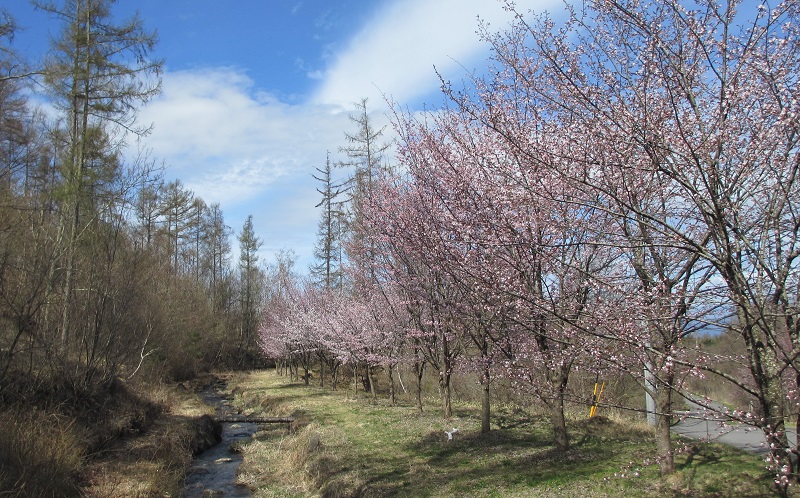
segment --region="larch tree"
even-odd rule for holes
[[[174,275],[180,274],[184,268],[182,262],[187,244],[191,244],[191,228],[195,220],[193,216],[195,205],[195,197],[193,192],[185,188],[180,180],[174,180],[165,186],[161,197],[160,216],[163,226],[162,232],[166,239],[166,250],[172,271]]]
[[[192,246],[191,255],[189,258],[189,267],[194,274],[195,282],[199,284],[201,277],[202,265],[201,261],[202,255],[203,241],[210,237],[207,232],[206,219],[206,212],[208,208],[205,202],[200,198],[195,198],[192,207],[192,218],[190,226],[190,237]]]
[[[367,233],[362,225],[365,206],[372,195],[376,181],[383,168],[384,155],[391,145],[383,141],[384,127],[376,128],[373,117],[369,113],[366,99],[362,99],[356,106],[356,112],[349,117],[355,128],[355,132],[344,132],[348,144],[339,149],[348,159],[337,166],[351,169],[351,177],[343,186],[348,194],[349,212],[347,218],[345,247],[348,260],[357,278],[361,279],[370,272],[370,262],[374,252],[366,241]],[[368,278],[369,286],[374,282],[374,278]]]
[[[163,189],[163,183],[159,181],[146,181],[137,189],[137,197],[134,207],[134,211],[138,225],[139,244],[144,248],[149,249],[153,246],[156,238],[158,220],[161,213],[161,197]]]
[[[159,93],[162,62],[151,57],[156,41],[156,34],[145,31],[142,21],[138,16],[119,24],[113,22],[111,10],[114,0],[66,0],[63,5],[47,2],[36,2],[37,7],[63,21],[63,31],[53,42],[52,50],[45,63],[44,82],[51,93],[55,105],[64,115],[66,131],[66,154],[62,158],[63,186],[64,282],[62,305],[61,342],[64,347],[70,338],[71,316],[76,275],[76,250],[78,242],[95,213],[83,211],[92,204],[88,182],[91,158],[112,155],[121,142],[110,140],[111,136],[131,132],[144,135],[148,128],[136,126],[137,107]],[[107,134],[108,140],[96,139]]]
[[[316,191],[323,197],[315,207],[322,209],[318,228],[317,241],[314,250],[314,255],[316,262],[310,269],[310,274],[324,290],[342,289],[342,263],[344,247],[342,243],[344,216],[344,202],[337,199],[342,193],[343,185],[334,181],[332,177],[332,167],[328,153],[324,169],[317,168],[318,175],[311,175],[321,184]]]
[[[218,203],[212,203],[205,212],[204,217],[205,232],[206,236],[202,239],[202,266],[213,308],[216,311],[230,310],[228,295],[230,293],[229,284],[231,271],[230,264],[231,247],[229,238],[232,233],[231,228],[225,224],[223,213]]]
[[[243,365],[248,361],[252,360],[251,356],[256,345],[256,335],[263,296],[264,276],[262,271],[258,264],[259,257],[258,252],[263,243],[256,235],[253,226],[252,215],[249,214],[238,237],[240,249],[239,268],[239,309],[241,313],[237,351],[239,365]]]

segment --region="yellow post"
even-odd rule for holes
[[[604,382],[601,384],[599,384],[599,391],[598,388],[598,383],[595,383],[594,387],[592,405],[590,409],[590,418],[594,417],[601,396],[604,388]]]

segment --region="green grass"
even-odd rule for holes
[[[457,404],[451,421],[440,418],[434,399],[421,417],[410,403],[392,407],[383,400],[371,405],[367,399],[350,400],[346,393],[293,384],[271,371],[237,375],[228,383],[240,408],[249,415],[295,415],[298,419],[294,433],[288,435],[284,426],[266,427],[244,449],[245,461],[240,470],[240,482],[255,490],[255,497],[358,496],[460,497],[611,496],[653,497],[670,496],[770,496],[770,482],[761,459],[720,445],[708,445],[687,464],[685,456],[677,456],[678,473],[663,479],[659,476],[657,466],[644,464],[654,456],[653,433],[641,425],[599,418],[570,421],[572,448],[565,454],[557,453],[551,444],[547,418],[501,408],[497,412],[504,428],[481,434],[477,406]],[[455,442],[448,442],[443,430],[458,427]]]

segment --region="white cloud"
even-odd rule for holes
[[[163,94],[140,112],[140,123],[154,123],[153,133],[143,141],[155,157],[166,162],[168,179],[178,178],[207,203],[220,203],[227,222],[238,234],[248,214],[252,214],[256,232],[263,242],[262,261],[272,261],[272,254],[283,248],[293,248],[301,258],[297,269],[304,271],[311,259],[318,217],[316,183],[311,177],[315,167],[322,167],[328,150],[336,160],[338,148],[344,144],[344,131],[353,131],[348,116],[354,102],[368,96],[371,109],[379,109],[383,92],[402,104],[437,91],[439,83],[432,66],[457,78],[467,71],[458,65],[483,67],[488,50],[476,34],[478,15],[498,29],[506,25],[510,17],[496,0],[393,0],[352,39],[347,49],[331,58],[333,65],[324,73],[309,73],[309,77],[321,77],[321,87],[305,104],[287,103],[274,94],[260,90],[243,69],[227,67],[168,72],[163,77]],[[557,0],[518,0],[519,9],[538,8]],[[376,112],[374,124],[378,127],[388,122],[384,116]]]
[[[347,113],[333,113],[326,107],[283,103],[273,95],[259,90],[243,71],[233,68],[209,68],[190,71],[168,72],[163,76],[163,94],[142,109],[140,123],[154,123],[153,133],[144,139],[144,146],[152,150],[152,155],[165,163],[167,179],[179,178],[185,186],[208,203],[220,203],[227,222],[238,234],[248,214],[253,214],[255,231],[264,242],[264,261],[272,261],[271,254],[282,248],[294,248],[300,256],[302,270],[310,261],[318,213],[314,206],[319,202],[315,182],[311,177],[315,167],[323,167],[328,150],[335,156],[344,139],[344,132],[351,127]]]
[[[153,133],[146,138],[146,146],[152,149],[155,156],[163,159],[171,171],[208,202],[243,203],[260,194],[282,176],[295,174],[313,164],[319,165],[324,161],[326,150],[338,148],[347,125],[347,115],[332,115],[323,108],[282,103],[272,95],[255,89],[253,83],[242,71],[231,68],[215,68],[164,74],[162,95],[143,110],[140,121],[154,123]]]
[[[407,102],[436,90],[440,84],[433,67],[444,75],[462,76],[467,72],[461,65],[467,66],[488,53],[487,46],[477,37],[478,15],[494,29],[503,29],[513,17],[503,9],[501,2],[494,0],[395,0],[382,9],[363,29],[352,38],[347,49],[334,58],[334,62],[325,74],[324,81],[313,98],[314,103],[349,107],[366,96],[373,103],[381,102],[384,94],[399,102]],[[521,0],[516,3],[519,11],[524,12],[529,9],[539,11],[557,3],[557,0]]]

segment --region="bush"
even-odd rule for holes
[[[82,436],[73,421],[56,415],[47,415],[37,410],[29,411],[16,410],[0,411],[0,424],[4,434],[0,441],[0,488],[12,496],[79,496],[78,475],[81,468]]]

